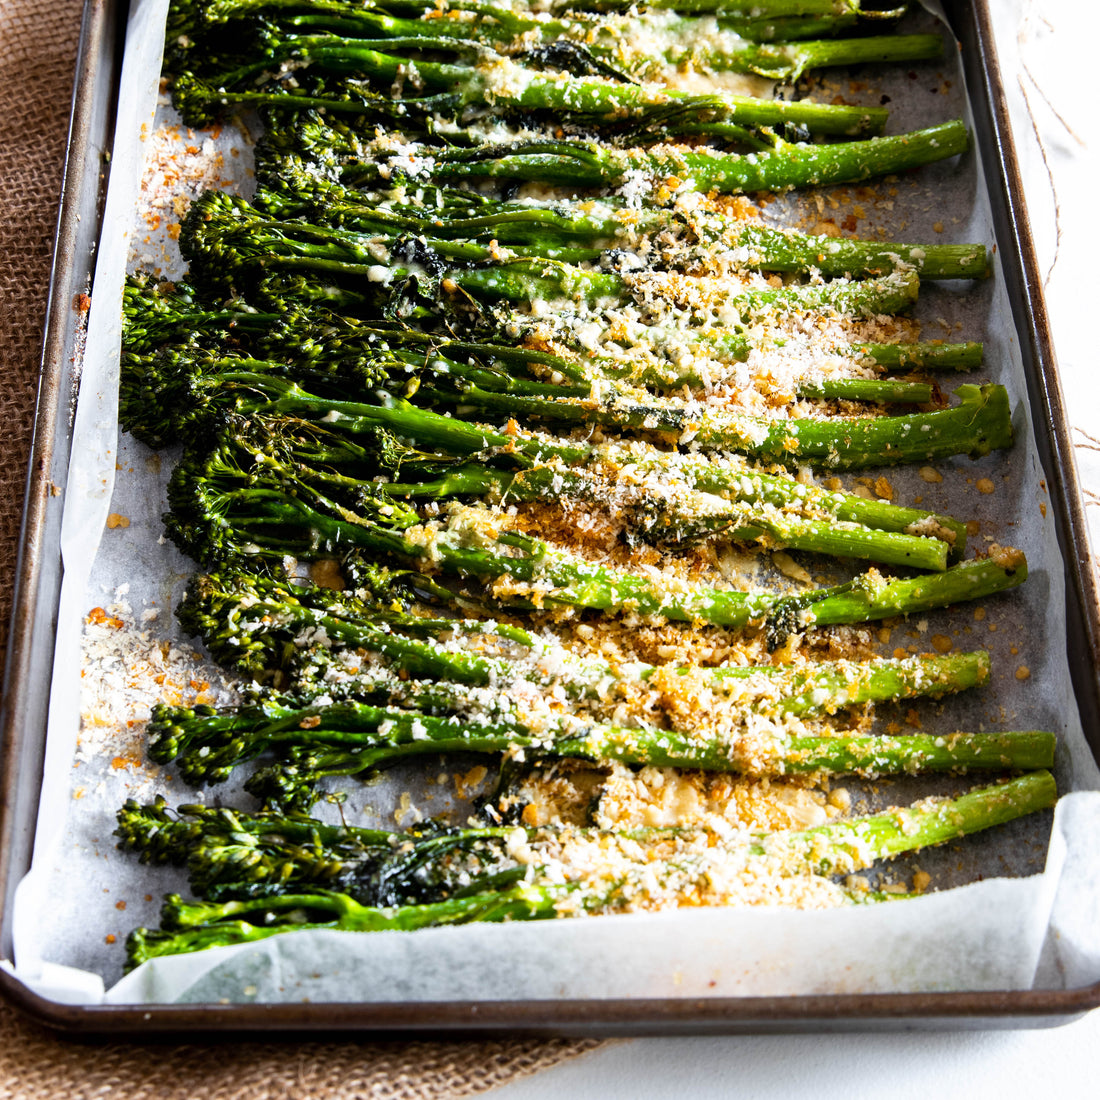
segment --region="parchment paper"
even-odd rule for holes
[[[163,791],[174,805],[200,796],[140,760],[140,723],[78,734],[80,635],[92,609],[147,639],[134,650],[152,664],[165,641],[172,673],[218,691],[217,671],[184,651],[169,612],[192,565],[161,539],[164,483],[169,463],[118,432],[113,410],[117,375],[119,286],[135,240],[133,214],[142,147],[153,117],[166,0],[139,0],[131,13],[115,156],[96,280],[66,503],[63,586],[44,786],[32,869],[18,890],[15,919],[15,973],[44,997],[79,1002],[515,999],[567,997],[710,996],[1075,986],[1100,978],[1100,859],[1090,842],[1100,824],[1100,778],[1081,732],[1065,660],[1063,569],[1024,403],[1025,390],[1017,341],[999,272],[978,287],[922,285],[919,313],[925,338],[985,339],[987,364],[973,380],[1003,382],[1012,395],[1019,441],[1011,452],[940,464],[943,484],[927,485],[912,471],[889,471],[899,501],[981,520],[972,546],[984,539],[1017,546],[1027,552],[1031,577],[1010,596],[988,601],[984,620],[967,605],[894,628],[889,645],[927,650],[930,636],[945,633],[958,648],[990,648],[995,665],[992,685],[974,696],[921,706],[925,728],[1054,729],[1062,738],[1056,773],[1063,797],[1050,836],[1042,816],[918,857],[937,882],[987,879],[901,904],[821,913],[713,910],[366,935],[310,932],[148,964],[121,981],[122,942],[129,927],[156,923],[157,898],[185,885],[179,873],[144,867],[113,847],[114,810],[126,799]],[[775,204],[777,216],[853,217],[860,235],[892,240],[993,240],[976,154],[872,187],[839,189]],[[840,93],[890,98],[892,133],[967,114],[961,75],[950,61],[874,78],[874,90],[835,75],[826,78]],[[974,785],[972,779],[878,783],[880,800],[907,802],[924,790]],[[349,810],[376,825],[386,813],[386,788],[366,787],[352,793]],[[233,803],[235,789],[218,788],[209,794]]]

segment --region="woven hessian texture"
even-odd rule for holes
[[[460,1097],[474,1094],[547,1067],[595,1045],[589,1042],[537,1041],[402,1044],[255,1042],[209,1046],[83,1046],[60,1039],[0,1003],[0,1100],[75,1099],[109,1096],[155,1100],[334,1098]],[[37,384],[37,375],[81,12],[82,0],[0,0],[0,291],[0,422],[5,425],[4,445],[0,450],[0,651],[6,643],[16,549]]]
[[[0,450],[0,593],[0,648],[6,642],[16,549],[30,441],[53,237],[55,228],[81,10],[80,0],[0,0],[0,259],[0,423],[4,424],[4,445]]]
[[[0,1034],[0,1100],[89,1100],[109,1097],[138,1100],[395,1100],[470,1096],[545,1068],[593,1044],[563,1040],[468,1043],[413,1043],[391,1044],[256,1042],[228,1045],[132,1046],[117,1044],[102,1046],[69,1045],[9,1015]]]

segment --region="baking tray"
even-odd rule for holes
[[[112,130],[127,9],[119,0],[90,0],[85,9],[43,358],[0,726],[0,955],[10,955],[12,893],[29,866],[41,780],[48,699],[42,688],[50,679],[61,572],[58,548],[62,501],[50,490],[65,483],[71,434],[71,400],[77,386],[80,315],[72,303],[91,278]],[[172,1032],[364,1031],[392,1035],[625,1035],[960,1027],[1053,1026],[1100,1004],[1100,983],[1076,990],[625,1000],[370,1004],[68,1006],[35,995],[8,973],[0,970],[0,989],[15,1004],[42,1022],[74,1034],[150,1036]],[[945,3],[951,29],[960,41],[977,141],[985,166],[1002,277],[1016,322],[1035,434],[1066,574],[1066,631],[1072,680],[1088,744],[1100,759],[1100,630],[1096,586],[1049,330],[996,61],[987,3]]]

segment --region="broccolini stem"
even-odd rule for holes
[[[461,751],[496,753],[523,746],[558,757],[568,756],[769,775],[826,770],[905,771],[983,765],[1033,766],[1035,747],[1021,736],[995,742],[976,735],[959,736],[949,747],[937,746],[934,738],[775,738],[772,744],[744,749],[739,740],[666,730],[632,729],[596,723],[578,734],[572,732],[579,719],[565,719],[544,729],[532,726],[519,714],[492,722],[460,717],[465,699],[443,683],[433,688],[403,692],[402,708],[353,701],[297,706],[274,703],[217,712],[209,708],[155,707],[148,734],[150,758],[163,765],[175,761],[184,780],[195,785],[225,781],[237,766],[269,750],[308,749],[311,769],[323,753],[325,773],[359,774],[418,754]],[[744,709],[771,715],[809,717],[868,702],[940,695],[984,682],[988,675],[988,656],[980,653],[908,663],[887,662],[814,668],[794,674],[778,669],[707,670],[702,675]],[[454,711],[449,717],[407,708],[418,701]],[[640,678],[648,681],[657,670],[641,669]],[[688,672],[673,669],[673,679]]]
[[[964,122],[958,120],[905,134],[830,145],[782,144],[774,151],[740,155],[687,147],[660,147],[650,150],[619,150],[562,141],[440,151],[417,168],[439,181],[487,178],[526,180],[565,186],[620,186],[632,171],[658,180],[673,176],[681,180],[681,190],[732,193],[821,186],[862,181],[877,176],[900,172],[967,152],[971,141]]]

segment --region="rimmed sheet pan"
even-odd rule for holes
[[[1100,984],[1065,990],[685,999],[660,998],[352,1004],[69,1006],[38,996],[5,972],[0,972],[0,989],[45,1022],[74,1031],[148,1033],[179,1030],[360,1029],[390,1033],[639,1034],[860,1027],[958,1024],[1019,1026],[1055,1022],[1100,1003]],[[12,889],[29,862],[46,719],[41,685],[49,681],[59,576],[56,549],[60,504],[51,507],[50,485],[64,484],[68,451],[68,402],[79,326],[70,309],[73,290],[88,277],[100,187],[100,153],[110,147],[111,106],[121,64],[119,41],[123,13],[92,3],[87,12],[45,358],[38,432],[30,475],[24,549],[20,571],[3,729],[4,785],[0,807],[0,882],[5,898],[2,949],[8,951]],[[1065,565],[1068,663],[1086,735],[1094,752],[1100,750],[1095,586],[1047,324],[994,60],[985,5],[948,5],[950,22],[961,43],[977,142],[985,166],[1002,276],[1016,322],[1038,452]]]

